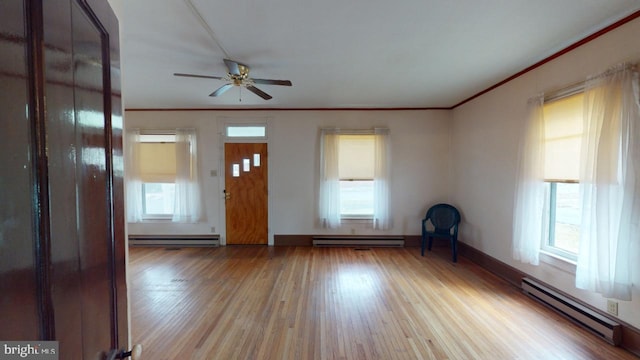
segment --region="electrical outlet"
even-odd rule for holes
[[[211,226],[211,233],[215,233],[215,229],[216,229],[214,225],[212,228]]]
[[[356,231],[355,228],[351,228],[351,235],[355,235]]]
[[[613,315],[618,315],[618,302],[611,300],[607,300],[607,312]]]

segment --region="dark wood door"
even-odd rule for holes
[[[226,198],[225,202],[226,220],[226,240],[228,245],[239,244],[261,244],[266,245],[268,241],[268,208],[267,185],[268,181],[267,168],[267,143],[225,143],[225,184]]]
[[[0,340],[59,340],[61,359],[103,359],[110,350],[126,347],[128,335],[126,305],[122,163],[122,132],[117,21],[106,1],[56,0],[26,0],[0,2],[0,89],[3,94],[0,101],[0,132],[7,137],[1,144],[0,211],[0,318],[7,319],[0,328]]]

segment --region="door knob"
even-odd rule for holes
[[[142,349],[143,349],[141,344],[135,344],[130,351],[121,353],[118,358],[121,359],[125,359],[129,357],[133,360],[139,360],[141,359]]]
[[[230,192],[228,192],[225,190],[227,189],[223,190],[225,200],[229,200],[230,198]]]
[[[141,360],[142,346],[141,344],[135,344],[130,351],[125,351],[124,349],[120,350],[112,350],[107,354],[106,359],[107,360],[125,359],[130,358],[133,360]]]

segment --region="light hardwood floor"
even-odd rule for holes
[[[436,251],[421,257],[417,248],[355,250],[350,248],[278,247],[242,247],[229,246],[218,248],[186,248],[175,250],[160,248],[131,248],[129,269],[132,341],[144,345],[143,359],[463,359],[638,359],[630,353],[610,345],[525,296],[517,289],[463,258],[456,264],[450,262],[448,250]]]

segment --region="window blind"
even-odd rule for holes
[[[171,183],[175,182],[176,176],[176,153],[175,142],[142,142],[138,144],[139,153],[140,175],[142,182],[153,183]]]
[[[583,92],[573,95],[561,98],[544,104],[543,111],[545,130],[545,161],[544,176],[546,181],[567,181],[571,182],[579,180],[579,173],[580,155],[583,127]]]
[[[374,177],[374,158],[375,154],[374,147],[374,135],[345,135],[341,134],[338,138],[339,144],[338,157],[339,155],[339,178],[342,180],[372,180]]]

